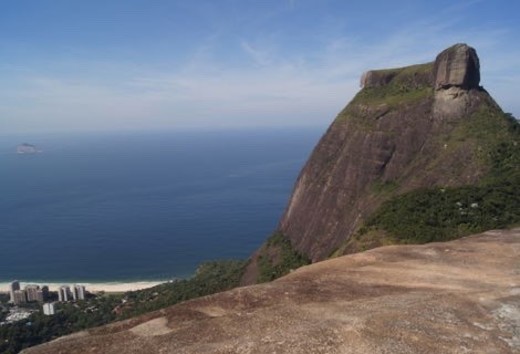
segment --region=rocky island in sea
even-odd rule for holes
[[[41,150],[38,150],[36,146],[31,144],[25,143],[24,143],[17,146],[16,151],[17,154],[35,154],[41,152]]]

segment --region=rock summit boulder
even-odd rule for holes
[[[434,66],[435,89],[444,89],[454,86],[466,89],[478,88],[480,80],[480,66],[478,57],[475,49],[465,44],[456,44],[440,53],[436,58]]]

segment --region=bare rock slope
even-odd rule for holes
[[[348,353],[520,353],[520,229],[488,232],[454,241],[416,246],[389,246],[321,262],[301,268],[271,283],[240,288],[183,303],[130,320],[83,332],[26,350],[26,354],[70,353]]]

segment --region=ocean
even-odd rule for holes
[[[190,277],[201,262],[219,259],[246,259],[275,228],[286,205],[298,173],[322,133],[319,128],[202,131],[94,134],[7,136],[0,137],[0,283],[16,279],[27,282],[123,282],[172,279]],[[32,143],[44,152],[32,155],[15,154],[17,144]]]

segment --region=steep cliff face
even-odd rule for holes
[[[289,240],[296,253],[309,258],[313,262],[325,259],[347,241],[382,203],[392,197],[418,188],[453,187],[479,183],[489,172],[492,164],[489,155],[494,136],[484,136],[480,131],[490,124],[499,136],[507,130],[502,111],[485,90],[480,87],[479,59],[474,49],[464,44],[458,44],[440,53],[434,62],[397,69],[369,71],[361,77],[362,89],[337,117],[317,145],[300,174],[286,210],[281,220],[277,231]],[[263,246],[253,257],[245,277],[245,283],[252,282],[258,272],[258,259],[265,259],[267,254],[276,253],[276,248]],[[484,115],[486,124],[481,122]]]
[[[436,58],[434,68],[435,86],[437,89],[442,88],[448,88],[452,86],[456,86],[469,89],[478,87],[480,80],[480,66],[479,59],[474,49],[464,44],[457,44],[440,53]]]

